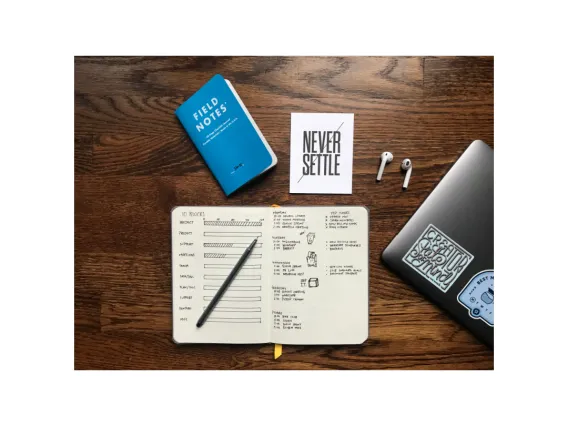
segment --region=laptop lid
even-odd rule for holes
[[[448,312],[488,346],[493,347],[494,331],[494,230],[493,205],[493,150],[481,140],[475,140],[466,150],[399,233],[382,253],[382,259],[388,267]]]

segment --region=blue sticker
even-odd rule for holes
[[[469,315],[475,319],[480,319],[490,326],[494,327],[494,270],[485,270],[473,276],[468,283],[462,290],[458,296],[458,301],[469,310]]]

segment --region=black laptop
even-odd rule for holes
[[[481,140],[475,140],[466,150],[382,254],[383,261],[396,273],[448,312],[482,341],[492,348],[494,341],[494,256],[493,173],[494,169],[493,150]]]

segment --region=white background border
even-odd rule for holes
[[[5,424],[134,424],[138,425],[211,424],[346,424],[479,425],[524,423],[555,424],[565,416],[566,341],[566,179],[563,172],[568,142],[566,135],[566,22],[557,2],[388,2],[246,2],[131,2],[102,1],[94,2],[13,2],[3,8],[2,123],[2,266],[2,383],[5,394],[2,416]],[[73,55],[122,54],[230,54],[236,54],[495,55],[495,207],[495,264],[499,276],[500,296],[494,372],[84,372],[73,372],[73,123]]]

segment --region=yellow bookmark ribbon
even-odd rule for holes
[[[282,345],[280,344],[275,344],[274,349],[274,359],[278,359],[282,354]]]
[[[282,345],[280,344],[275,344],[274,347],[274,358],[275,360],[279,358],[282,354]],[[279,208],[280,206],[276,204],[271,205],[272,208]]]

